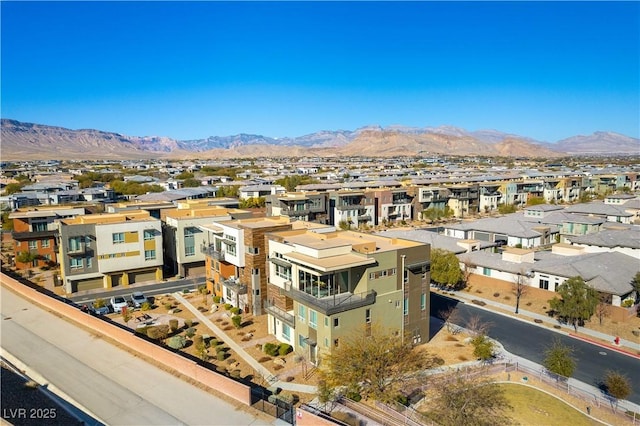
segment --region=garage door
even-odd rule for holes
[[[80,291],[97,289],[105,287],[102,276],[97,278],[89,279],[75,282],[76,289],[73,291]]]
[[[112,275],[111,277],[112,283],[112,287],[116,287],[122,284],[122,274],[118,274],[120,275]]]
[[[149,271],[129,273],[129,282],[130,284],[143,282],[150,281],[155,281],[156,277],[155,270],[151,271]]]
[[[205,265],[185,265],[184,268],[185,273],[185,277],[189,277],[204,276],[206,273],[206,269]]]

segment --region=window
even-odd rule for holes
[[[421,295],[421,305],[420,303],[421,309],[422,311],[426,310],[426,295],[427,294],[423,293]]]
[[[41,247],[44,248],[49,248],[50,246],[50,240],[48,239],[45,239],[41,240]]]
[[[76,251],[80,251],[82,246],[83,237],[79,236],[75,237],[70,237],[68,243],[69,241],[69,251],[72,252]]]
[[[339,339],[337,338],[335,339],[334,340],[334,347],[338,347],[339,345]]]
[[[195,240],[193,228],[189,227],[190,228],[185,228],[184,233],[185,256],[194,256],[195,254]]]
[[[51,254],[45,254],[44,257],[46,261],[51,261]]]
[[[365,323],[371,323],[371,313],[370,309],[366,309],[365,312]]]
[[[539,288],[546,290],[550,289],[549,288],[549,283],[548,279],[542,279],[542,277],[539,281]]]
[[[313,310],[309,310],[309,327],[314,328],[312,329],[317,329],[317,312]]]
[[[324,320],[324,325],[325,327],[329,327],[329,317],[326,317],[325,315]]]
[[[375,278],[375,274],[374,272],[370,272],[369,275],[369,280],[374,280]]]
[[[32,225],[32,231],[35,232],[40,232],[47,231],[47,223],[45,222],[33,222]]]
[[[226,243],[226,253],[227,253],[232,256],[236,256],[236,244],[232,244]]]
[[[329,340],[326,336],[324,339],[324,347],[327,347],[328,349],[329,345]]]
[[[306,348],[307,346],[307,342],[305,337],[301,335],[299,335],[298,343],[301,348]]]
[[[31,240],[29,241],[28,242],[28,246],[29,250],[33,250],[37,249],[37,240]]]
[[[282,336],[287,340],[290,340],[291,338],[290,336],[291,330],[290,326],[286,324],[283,324],[282,332]]]
[[[252,275],[256,276],[259,275],[260,275],[260,269],[258,268],[252,268]]]
[[[246,247],[246,252],[249,254],[255,255],[259,254],[259,248],[257,247]]]
[[[483,267],[483,275],[488,276],[492,275],[491,274],[491,269],[489,268]]]
[[[124,243],[124,233],[122,232],[118,232],[120,233],[113,233],[112,236],[112,240],[113,244],[117,244]]]
[[[275,274],[279,277],[290,281],[292,275],[291,268],[282,266],[276,264],[275,267]]]
[[[335,327],[339,327],[339,318],[337,317],[333,319],[333,326]]]
[[[144,230],[143,236],[144,234],[144,240],[153,240],[154,238],[154,230]]]
[[[299,305],[298,314],[299,320],[302,322],[300,323],[305,323],[306,319],[306,306],[302,305]]]
[[[408,315],[409,311],[409,300],[408,298],[404,298],[404,307],[403,312],[405,316]]]
[[[145,260],[151,260],[156,259],[156,250],[145,250]]]
[[[86,258],[86,266],[87,268],[91,268],[92,266],[92,259],[94,258],[90,257],[86,257],[85,260]]]
[[[78,269],[83,268],[83,259],[81,258],[70,257],[70,267],[73,271],[73,269]]]

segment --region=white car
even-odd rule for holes
[[[115,296],[110,299],[110,301],[111,305],[114,312],[117,313],[121,313],[123,308],[125,308],[128,306],[128,302],[126,300],[123,296]]]
[[[147,299],[142,292],[133,292],[131,296],[131,301],[134,307],[139,308],[145,303],[148,301]]]

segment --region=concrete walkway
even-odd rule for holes
[[[244,359],[253,369],[265,379],[270,386],[279,388],[288,391],[314,394],[318,391],[315,386],[294,383],[281,381],[266,368],[250,355],[224,331],[217,326],[187,300],[183,297],[181,293],[176,292],[172,296],[183,305],[187,309],[203,324],[209,328],[217,335],[224,339],[225,343],[240,357]]]
[[[607,344],[576,335],[573,327],[559,322],[554,318],[519,308],[519,314],[514,314],[515,306],[504,304],[493,300],[480,297],[474,294],[470,294],[463,291],[453,291],[455,298],[463,299],[467,301],[478,300],[485,302],[489,306],[495,307],[513,313],[509,314],[478,305],[473,305],[479,308],[488,310],[495,313],[524,321],[529,323],[536,319],[543,322],[537,325],[545,327],[543,324],[562,327],[560,329],[552,328],[551,330],[569,334],[572,337],[588,341],[594,344],[632,356],[639,358],[640,348],[640,337],[637,343],[629,340],[621,339],[617,346],[614,342],[615,336],[610,335],[584,327],[579,327],[579,332],[588,336],[599,339],[611,343]]]

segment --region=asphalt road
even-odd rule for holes
[[[179,424],[222,425],[267,425],[272,423],[247,412],[239,403],[231,403],[216,397],[182,380],[34,305],[1,286],[2,349],[7,351],[34,372],[74,401],[76,405],[87,408],[93,417],[102,423],[112,425],[175,425]]]
[[[456,310],[459,314],[456,324],[464,327],[471,316],[478,316],[481,321],[490,325],[488,335],[501,343],[508,352],[542,365],[545,357],[544,353],[554,339],[559,339],[562,344],[573,348],[577,363],[576,370],[572,377],[587,384],[598,387],[606,371],[613,370],[623,373],[629,378],[634,388],[632,393],[627,399],[633,403],[640,404],[640,360],[630,356],[570,337],[563,333],[558,333],[536,325],[498,314],[436,294],[431,293],[431,311],[433,316],[451,304],[456,304]]]

